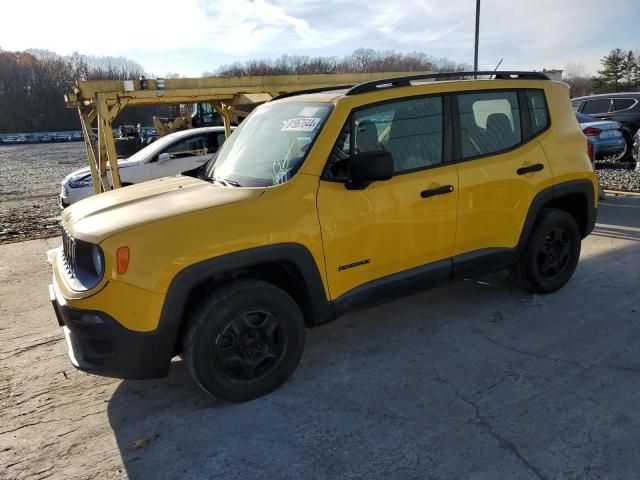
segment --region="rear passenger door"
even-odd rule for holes
[[[454,148],[459,174],[459,202],[456,239],[453,255],[457,271],[459,266],[483,253],[490,253],[485,249],[511,249],[517,245],[531,202],[538,192],[551,184],[551,173],[544,151],[535,136],[544,135],[549,123],[548,112],[543,90],[511,90],[507,91],[483,91],[475,93],[458,93],[453,102],[454,119],[458,119],[454,134]]]

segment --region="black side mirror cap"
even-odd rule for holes
[[[376,151],[354,154],[349,159],[349,179],[346,184],[347,189],[363,189],[371,183],[375,181],[382,181],[392,179],[394,164],[392,154],[383,150]]]

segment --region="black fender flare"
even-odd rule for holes
[[[187,300],[194,287],[212,277],[232,271],[264,264],[279,262],[287,262],[296,268],[304,280],[310,304],[306,310],[311,318],[305,318],[311,325],[323,323],[335,317],[335,312],[327,296],[319,269],[310,251],[303,244],[293,243],[283,243],[252,248],[201,261],[186,267],[177,274],[171,282],[166,294],[159,322],[158,329],[167,340],[167,344],[173,349],[184,315]],[[172,357],[174,352],[170,352],[168,359]]]
[[[597,194],[594,190],[593,183],[587,179],[580,179],[556,184],[541,191],[536,195],[531,203],[516,249],[518,253],[523,251],[532,232],[537,217],[544,206],[554,200],[573,194],[580,194],[585,196],[587,202],[586,223],[582,236],[584,238],[592,232],[595,226],[597,214],[597,210],[593,203]]]

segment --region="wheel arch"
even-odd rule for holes
[[[533,199],[523,227],[517,248],[519,252],[523,250],[534,227],[535,221],[543,208],[555,208],[565,211],[574,217],[579,224],[582,238],[584,238],[591,233],[595,225],[597,210],[595,206],[595,193],[592,181],[585,179],[580,179],[556,184],[541,191]]]
[[[320,273],[315,261],[309,250],[301,244],[288,243],[254,248],[202,261],[185,268],[174,277],[167,292],[162,310],[159,327],[170,337],[175,349],[172,355],[178,353],[185,323],[185,318],[191,307],[215,287],[237,279],[248,278],[261,279],[277,286],[292,296],[302,311],[307,326],[313,326],[327,321],[335,317],[335,313],[327,297]]]

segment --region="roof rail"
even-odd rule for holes
[[[458,79],[466,77],[472,79],[477,76],[495,76],[496,79],[514,79],[537,80],[549,80],[548,76],[541,72],[511,71],[481,71],[477,72],[446,72],[389,78],[372,81],[359,84],[349,89],[345,95],[354,95],[374,91],[380,88],[384,88],[410,86],[412,81],[425,80],[441,80]]]
[[[350,89],[355,86],[352,84],[350,85],[338,85],[321,87],[290,92],[286,92],[273,97],[270,101],[286,98],[303,94],[307,94],[318,93],[327,91],[338,90]]]

